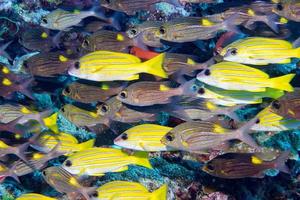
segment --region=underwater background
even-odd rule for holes
[[[147,187],[149,191],[155,190],[167,182],[168,188],[167,199],[195,200],[200,199],[210,200],[214,199],[218,200],[235,199],[248,200],[281,199],[300,199],[300,160],[298,151],[300,150],[300,130],[289,130],[280,132],[270,136],[270,132],[258,132],[253,135],[259,146],[272,148],[282,151],[289,150],[291,154],[286,164],[290,170],[290,174],[280,173],[275,169],[267,170],[264,178],[225,179],[212,176],[201,170],[206,157],[178,151],[174,152],[151,152],[149,156],[152,169],[136,165],[129,165],[128,171],[116,172],[107,172],[104,176],[90,177],[82,184],[86,186],[93,186],[98,187],[106,183],[118,180],[138,182]],[[22,72],[25,60],[34,55],[38,54],[38,50],[29,49],[24,47],[21,37],[24,32],[39,26],[43,17],[58,8],[70,11],[79,11],[88,10],[95,6],[95,2],[91,0],[0,0],[0,42],[4,44],[10,42],[9,46],[5,49],[0,49],[0,63],[8,67],[10,71],[17,73]],[[133,15],[129,15],[122,12],[101,8],[107,18],[113,18],[118,22],[119,30],[111,26],[104,26],[105,30],[125,32],[129,25],[134,25],[148,20],[167,21],[175,18],[188,16],[199,17],[223,12],[229,8],[250,5],[253,1],[242,0],[236,1],[217,0],[212,3],[188,3],[180,7],[164,2],[159,2],[149,11],[139,10]],[[32,88],[34,100],[32,100],[21,93],[15,93],[12,98],[1,98],[0,103],[17,103],[29,107],[33,105],[35,109],[40,111],[51,108],[53,112],[59,111],[63,105],[71,103],[87,110],[93,110],[97,105],[80,103],[62,95],[63,88],[78,79],[66,74],[62,74],[50,77],[35,76],[35,84]],[[60,199],[67,198],[45,182],[42,175],[42,170],[35,170],[34,172],[19,177],[20,183],[12,178],[7,178],[0,183],[0,198],[4,200],[15,199],[25,193],[33,192]],[[162,48],[151,47],[150,51],[186,54],[196,57],[195,61],[201,63],[211,58],[214,53],[216,44],[223,32],[219,32],[217,36],[207,40],[201,40],[193,42],[177,43],[165,41]],[[75,136],[79,143],[96,138],[95,146],[111,146],[121,148],[114,145],[114,140],[117,136],[114,131],[98,126],[92,130],[85,127],[77,127],[58,112],[57,121],[58,130]],[[292,87],[299,87],[299,59],[295,58],[288,64],[274,64],[265,71],[273,77],[295,72],[296,75],[292,82]],[[256,105],[249,105],[236,111],[242,122],[248,120],[255,116],[262,108]],[[290,31],[288,41],[295,41],[300,35],[300,23],[290,20],[283,26]],[[164,126],[173,126],[179,122],[166,112],[157,111],[159,115],[155,123]],[[256,28],[249,30],[243,27],[239,27],[243,34],[242,38],[254,36],[263,29],[269,29],[265,24],[258,22]],[[66,31],[72,33],[84,32],[85,25],[97,19],[91,16],[82,20],[81,24]],[[135,125],[146,123],[142,119],[141,122],[133,124],[129,123],[117,123],[113,129],[120,133]],[[44,168],[54,166],[60,166],[68,156],[61,156],[50,160]],[[5,138],[20,144],[11,134],[1,130],[1,138]],[[53,36],[60,30],[52,30],[46,33]],[[23,138],[29,138],[32,134],[26,133]],[[65,52],[69,49],[59,47],[58,49]],[[72,48],[76,49],[77,42],[73,42]]]

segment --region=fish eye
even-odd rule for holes
[[[260,123],[260,119],[257,119],[255,123],[258,124]]]
[[[174,137],[170,134],[168,134],[165,136],[166,140],[170,142],[174,140]]]
[[[102,104],[100,110],[102,110],[100,111],[104,113],[108,112],[109,108],[108,105],[104,104]]]
[[[132,28],[129,32],[131,35],[135,36],[137,34],[137,30],[134,28]]]
[[[80,63],[79,62],[75,62],[74,67],[76,68],[74,69],[79,69],[80,67]]]
[[[160,34],[164,35],[166,32],[164,27],[163,26],[161,27],[160,28],[159,30]]]
[[[127,140],[128,139],[128,135],[125,133],[124,132],[121,136],[121,137],[123,140]]]
[[[89,41],[86,39],[84,39],[83,44],[84,48],[85,47],[89,46]]]
[[[96,190],[95,192],[91,194],[91,196],[97,198],[98,196],[98,192]]]
[[[48,20],[44,17],[43,16],[42,21],[45,25],[46,24],[48,23]]]
[[[42,171],[42,175],[45,176],[46,176],[46,171]]]
[[[122,99],[126,99],[128,96],[128,95],[126,91],[122,91],[119,95]]]
[[[203,95],[205,93],[205,89],[204,88],[201,88],[198,90],[198,94]]]
[[[278,11],[282,11],[283,9],[283,5],[280,3],[278,3],[276,7],[276,8]]]
[[[233,56],[237,55],[237,50],[238,49],[234,48],[229,50],[231,55]]]
[[[209,164],[206,166],[208,170],[213,171],[215,169],[213,165],[211,164]]]
[[[65,165],[67,167],[71,167],[72,166],[72,162],[70,160],[66,160]]]
[[[65,91],[68,95],[70,93],[70,89],[71,88],[67,87],[66,86]]]
[[[272,102],[272,107],[278,110],[278,108],[279,110],[281,106],[279,102],[279,101],[276,100]]]
[[[23,65],[27,70],[28,68],[28,63],[29,62],[25,61],[24,60]]]
[[[193,92],[196,92],[198,88],[197,85],[192,85],[191,89],[192,89]]]
[[[207,68],[204,72],[205,75],[208,76],[211,74],[210,70],[208,69]]]
[[[65,112],[64,106],[62,109],[61,107],[61,111],[64,112]]]

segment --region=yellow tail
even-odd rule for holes
[[[151,200],[166,200],[167,198],[167,190],[168,192],[167,184],[165,184],[158,189],[153,192],[152,193]]]
[[[43,119],[43,121],[45,125],[46,126],[55,133],[58,133],[59,131],[57,124],[58,112],[55,112],[55,113],[48,117]]]
[[[166,78],[168,77],[166,73],[163,68],[163,64],[165,56],[165,54],[163,53],[159,55],[143,63],[143,64],[146,68],[146,72],[153,75],[164,78]]]
[[[79,144],[79,147],[80,151],[91,148],[94,146],[95,140],[96,139],[93,139],[89,140],[85,142]]]
[[[146,152],[135,152],[132,157],[134,158],[134,163],[137,165],[144,166],[144,167],[152,169],[152,167],[149,161],[148,157],[148,153]]]
[[[288,74],[286,75],[270,79],[271,83],[271,87],[274,88],[286,91],[291,92],[294,90],[292,86],[290,85],[290,81],[294,78],[295,74]]]

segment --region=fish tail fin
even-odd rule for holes
[[[94,146],[95,140],[96,139],[91,139],[85,142],[80,143],[79,146],[80,151],[83,150],[90,148],[92,148]]]
[[[166,73],[163,68],[163,63],[165,56],[165,54],[163,53],[143,63],[146,68],[148,73],[159,77],[166,78],[168,77]]]
[[[47,128],[48,128],[53,131],[53,132],[58,133],[59,131],[57,123],[58,112],[56,112],[54,113],[48,117],[41,119]]]
[[[8,175],[9,176],[16,180],[18,183],[21,183],[18,177],[15,172],[14,172],[17,166],[15,163],[9,170]]]
[[[120,31],[122,28],[120,23],[120,19],[118,18],[120,18],[120,14],[118,13],[113,14],[111,17],[110,16],[107,20],[107,22],[114,28],[118,31]]]
[[[224,26],[227,31],[231,31],[239,34],[243,34],[237,26],[236,24],[235,26],[235,21],[239,16],[239,14],[237,13],[235,14],[234,14],[227,19],[223,22],[224,24]]]
[[[0,55],[1,55],[9,60],[13,60],[12,59],[9,54],[5,51],[6,49],[13,41],[10,41],[6,43],[0,47]]]
[[[88,15],[91,16],[92,16],[105,21],[107,20],[107,17],[105,15],[105,11],[98,5],[100,4],[95,3],[92,8],[88,11]],[[95,2],[97,2],[96,0]]]
[[[21,93],[33,100],[35,100],[35,96],[34,98],[33,93],[31,90],[31,87],[30,87],[32,84],[34,80],[31,78],[27,80],[18,86],[20,86],[20,88],[19,89]]]
[[[152,166],[149,161],[148,157],[148,153],[146,152],[135,152],[133,155],[133,156],[135,160],[135,164],[146,167],[147,168],[152,169]]]
[[[294,78],[295,74],[288,74],[286,75],[270,79],[271,84],[272,88],[274,88],[286,91],[291,92],[294,90],[291,84],[290,85],[290,81]]]
[[[153,200],[165,200],[166,198],[168,189],[167,184],[165,184],[163,185],[159,188],[151,193],[152,195],[150,199]]]
[[[264,22],[275,32],[277,33],[279,32],[278,27],[276,23],[277,17],[278,19],[277,15],[271,14],[273,15],[270,15],[266,16],[266,18]]]
[[[256,142],[250,134],[249,136],[249,132],[252,126],[260,121],[259,120],[259,119],[255,117],[246,123],[241,127],[235,131],[234,132],[234,133],[238,139],[247,144],[255,148],[260,149],[259,145]]]
[[[29,162],[25,155],[25,152],[30,144],[31,143],[27,142],[26,143],[19,145],[21,146],[13,147],[14,149],[14,154],[20,158],[21,159],[28,164],[29,164]]]
[[[97,192],[97,187],[83,187],[78,189],[80,194],[82,194],[85,198],[86,200],[90,200],[91,198],[90,196],[96,192]]]
[[[176,0],[167,0],[166,3],[168,3],[176,7],[181,7],[184,5],[180,2],[182,1]]]
[[[266,97],[273,98],[273,99],[277,99],[282,96],[284,95],[284,91],[282,90],[271,88],[267,88],[266,91]]]
[[[290,152],[289,150],[287,151],[285,151],[278,156],[275,160],[276,161],[273,161],[275,165],[276,169],[280,170],[282,172],[286,173],[290,173],[290,171],[286,164],[285,163],[289,156]]]

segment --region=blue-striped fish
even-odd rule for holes
[[[56,200],[56,198],[54,198],[46,196],[36,193],[25,193],[27,194],[23,194],[16,199],[17,200]]]
[[[161,142],[162,137],[173,128],[170,127],[162,126],[154,124],[141,124],[143,125],[138,125],[127,130],[119,136],[114,140],[114,144],[122,147],[135,150],[146,151],[165,151],[172,150],[162,143]]]
[[[294,88],[290,85],[290,81],[294,78],[295,74],[289,74],[279,77],[274,78],[270,78],[268,74],[258,69],[247,66],[242,64],[230,62],[222,62],[212,66],[208,69],[206,69],[202,72],[197,75],[197,79],[205,83],[210,85],[228,90],[242,90],[254,92],[262,92],[266,91],[266,88],[271,88],[278,89],[291,92]]]
[[[128,165],[133,164],[143,166],[148,168],[152,168],[149,162],[148,157],[148,153],[144,152],[137,152],[132,155],[127,155],[129,154],[119,149],[109,148],[98,148],[94,147],[94,148],[87,149],[76,153],[68,157],[68,159],[62,164],[63,168],[73,174],[82,175],[99,176],[103,176],[107,172],[119,172],[128,170]]]
[[[230,44],[223,49],[220,54],[224,57],[224,60],[247,64],[260,65],[265,65],[273,63],[283,64],[291,62],[291,58],[300,58],[300,48],[296,48],[297,45],[293,46],[290,42],[284,40],[278,39],[267,38],[259,37],[248,37],[250,38],[241,39],[234,42]]]
[[[101,186],[97,189],[97,194],[93,195],[93,200],[102,200],[106,199],[113,200],[123,200],[127,199],[146,200],[166,200],[167,194],[167,185],[165,184],[156,190],[152,192],[149,192],[144,186],[139,183],[135,182],[121,181],[113,181],[105,184]]]

